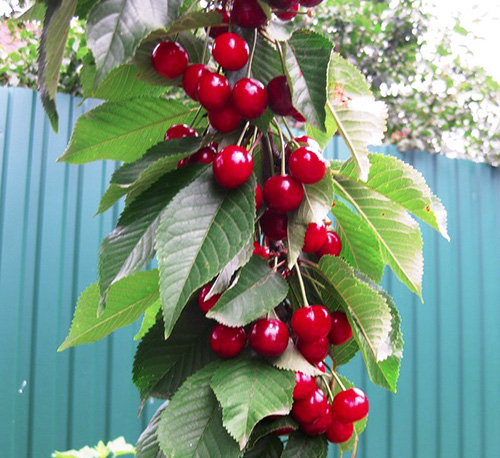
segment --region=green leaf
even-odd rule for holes
[[[346,365],[357,353],[359,349],[359,347],[355,339],[350,339],[349,341],[341,345],[331,345],[329,350],[329,354],[336,366]]]
[[[283,450],[283,444],[280,439],[276,436],[272,436],[268,435],[259,440],[256,445],[246,452],[243,456],[243,458],[280,458]]]
[[[284,352],[279,357],[270,359],[273,365],[279,369],[292,371],[294,372],[298,371],[308,375],[319,376],[323,373],[307,361],[297,349],[290,339],[288,345]]]
[[[331,210],[337,223],[336,230],[342,241],[342,257],[353,267],[359,270],[373,280],[378,283],[382,280],[384,265],[380,248],[380,243],[372,229],[365,220],[340,201],[336,201]]]
[[[166,402],[160,406],[151,419],[147,427],[140,436],[136,445],[136,458],[167,458],[160,449],[157,434],[158,427],[162,412],[166,407],[168,403]]]
[[[161,449],[167,457],[198,458],[237,458],[241,454],[238,445],[230,436],[222,425],[220,408],[210,386],[210,381],[220,362],[216,361],[197,372],[186,380],[171,400],[169,404],[162,413],[157,433]]]
[[[324,131],[326,115],[325,114],[327,73],[328,65],[333,44],[329,39],[315,32],[308,30],[300,30],[295,32],[287,43],[285,57],[294,107],[306,118],[307,122]]]
[[[245,446],[255,425],[264,418],[270,415],[285,415],[289,413],[293,404],[292,395],[295,379],[293,372],[280,370],[273,367],[259,358],[253,358],[246,356],[235,360],[230,360],[223,362],[214,374],[212,381],[212,388],[223,409],[223,422],[225,427],[238,442],[242,450]]]
[[[179,123],[190,123],[197,109],[178,101],[161,99],[154,97],[143,97],[114,102],[106,102],[90,111],[79,117],[66,150],[58,160],[76,164],[81,164],[97,160],[110,159],[127,162],[131,162],[141,157],[147,149],[156,144],[163,139],[165,132],[171,125]]]
[[[40,40],[38,59],[38,83],[41,100],[54,131],[58,131],[58,116],[56,108],[55,101],[61,65],[68,36],[70,27],[70,21],[74,15],[77,2],[77,0],[57,0],[46,3],[47,8],[45,12],[42,34]]]
[[[193,300],[185,308],[171,336],[165,341],[163,321],[159,319],[139,344],[134,360],[133,373],[133,381],[139,391],[143,401],[152,396],[159,398],[170,398],[189,375],[216,358],[209,345],[210,335],[214,323],[207,320],[198,305],[197,300]]]
[[[363,76],[358,69],[336,53],[332,53],[328,69],[328,108],[334,119],[339,131],[351,152],[359,178],[363,181],[367,181],[371,163],[368,159],[368,145],[378,145],[382,142],[386,128],[387,108],[383,102],[376,101]]]
[[[155,303],[150,306],[145,310],[141,324],[141,328],[134,337],[134,340],[141,340],[154,325],[156,323],[158,314],[161,310],[161,301],[159,298]]]
[[[319,144],[322,149],[325,149],[330,143],[338,128],[332,115],[330,110],[326,110],[326,114],[325,123],[326,132],[323,131],[308,123],[307,122],[305,126],[307,135],[315,139]]]
[[[213,178],[211,169],[205,173],[177,194],[163,213],[157,232],[156,245],[160,274],[160,286],[166,337],[170,334],[183,307],[193,292],[210,281],[253,238],[255,210],[254,194],[255,190],[255,180],[252,176],[246,183],[234,190],[225,190],[218,186]]]
[[[220,25],[223,17],[217,12],[214,11],[210,12],[198,11],[190,13],[181,16],[168,27],[168,34],[173,34],[196,29],[213,26]]]
[[[207,318],[212,318],[225,325],[235,327],[244,326],[261,317],[273,309],[286,298],[288,291],[288,285],[279,273],[272,270],[268,265],[267,261],[258,256],[253,256],[247,264],[242,268],[236,285],[223,294],[216,304],[207,314]]]
[[[116,283],[109,291],[107,307],[103,314],[97,317],[100,294],[98,284],[94,283],[83,292],[78,301],[69,334],[58,350],[59,351],[78,345],[97,341],[105,337],[115,330],[128,325],[137,320],[145,310],[159,298],[158,281],[158,270],[139,272]]]
[[[290,435],[285,449],[282,458],[326,458],[328,454],[328,448],[327,441],[325,436],[316,436],[314,437],[308,436],[301,432],[297,431]]]
[[[104,212],[110,208],[124,196],[127,194],[128,190],[127,188],[119,186],[114,184],[110,184],[110,185],[105,192],[101,198],[98,209],[96,215]]]
[[[27,21],[34,20],[43,21],[47,7],[46,2],[36,2],[29,8],[25,12],[18,16],[13,18],[9,18],[9,20],[17,23]]]
[[[273,418],[267,418],[258,423],[254,429],[248,442],[247,449],[252,449],[257,444],[265,437],[272,433],[284,428],[290,428],[293,430],[297,430],[299,427],[298,423],[295,421],[291,415],[286,415],[275,419]]]
[[[330,173],[326,173],[321,181],[317,183],[308,185],[304,185],[304,197],[300,206],[297,210],[289,214],[288,219],[288,240],[289,244],[288,253],[288,264],[290,269],[294,266],[298,258],[301,253],[304,242],[304,238],[308,224],[312,222],[321,223],[327,216],[334,201],[334,190],[332,177]]]
[[[97,88],[111,70],[116,67],[127,62],[132,58],[139,43],[152,31],[166,27],[176,18],[178,9],[182,0],[171,0],[167,2],[160,0],[151,0],[147,6],[140,0],[101,0],[90,12],[87,23],[87,30],[88,44],[95,58],[97,69],[94,87]]]

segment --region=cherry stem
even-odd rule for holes
[[[303,280],[298,263],[295,266],[298,278],[302,296],[304,305],[306,307],[310,306],[309,305],[307,298],[304,284]]]
[[[246,133],[250,124],[250,123],[248,120],[244,127],[240,136],[237,143],[237,146],[241,146],[241,144]]]
[[[257,39],[258,30],[257,27],[254,31],[254,38],[251,52],[248,64],[246,76],[248,78],[250,77],[253,60],[255,52]]]
[[[275,45],[277,49],[279,54],[283,72],[283,74],[286,74],[286,66],[284,56],[282,50],[281,45],[278,40],[275,40]]]
[[[201,104],[197,111],[190,125],[191,129],[194,126],[197,119],[201,112],[203,107],[202,108]]]
[[[335,379],[343,391],[346,391],[346,389],[344,385],[339,377],[335,371],[332,371],[332,374]]]
[[[271,142],[269,135],[265,135],[266,143],[268,150],[268,158],[269,156],[271,175],[275,174],[274,173],[274,167],[273,152]]]
[[[339,458],[343,458],[343,450],[340,448],[340,444],[339,447],[339,451],[340,455],[339,453]]]
[[[292,133],[291,129],[288,124],[285,117],[282,118],[282,119],[285,126],[290,136],[291,140],[292,143],[296,145],[297,149],[301,145],[295,140],[293,132]]]
[[[330,402],[334,402],[333,401],[334,396],[332,391],[328,383],[327,377],[329,376],[327,374],[323,374],[320,376],[324,379],[324,383],[327,389],[328,393],[330,397]]]
[[[359,439],[359,436],[357,436],[354,444],[353,451],[351,457],[351,458],[355,458],[357,452],[357,448]]]
[[[285,155],[285,149],[284,145],[283,134],[281,128],[279,124],[275,119],[273,122],[277,129],[279,134],[281,151],[281,175],[285,175],[286,174]]]
[[[257,128],[256,127],[251,141],[251,146],[248,152],[252,154],[253,150],[254,150],[261,140],[262,136],[262,133],[256,134],[259,132]]]
[[[208,48],[208,43],[210,36],[209,37],[211,27],[208,27],[206,31],[206,36],[204,42],[204,46],[202,55],[201,59],[201,63],[204,65],[205,64],[206,52]]]

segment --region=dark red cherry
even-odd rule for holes
[[[306,122],[306,120],[302,114],[297,110],[295,109],[292,115],[292,116],[297,122],[302,123]]]
[[[223,68],[230,71],[236,71],[242,69],[247,64],[249,57],[249,47],[245,40],[238,35],[231,33],[224,33],[215,39],[212,49],[212,54],[215,61]]]
[[[234,22],[242,27],[251,28],[256,28],[264,25],[267,21],[267,17],[257,0],[234,0],[231,15]]]
[[[289,169],[292,176],[302,183],[309,184],[313,184],[318,182],[325,176],[326,166],[324,159],[314,150],[307,147],[300,147],[292,152],[289,159]]]
[[[354,428],[352,423],[344,423],[339,420],[333,412],[330,426],[326,432],[326,436],[329,441],[336,444],[345,442],[349,440],[353,434]]]
[[[329,403],[323,414],[317,419],[313,423],[300,424],[300,430],[307,434],[311,436],[316,436],[324,434],[330,426],[332,422],[332,409]]]
[[[353,334],[352,329],[348,320],[346,314],[340,311],[335,311],[331,313],[332,326],[328,336],[329,340],[332,345],[341,345],[345,343],[351,339]]]
[[[294,401],[291,413],[294,418],[301,424],[312,423],[326,412],[328,405],[327,397],[320,388],[316,388],[311,395],[304,399]]]
[[[279,212],[287,212],[296,210],[301,204],[303,197],[303,187],[299,182],[289,175],[276,175],[271,177],[264,183],[263,194],[264,200],[270,209]]]
[[[189,126],[185,124],[177,124],[171,126],[166,132],[164,136],[165,141],[178,138],[193,137],[198,137],[198,133],[194,129]]]
[[[219,357],[226,358],[232,358],[238,355],[244,348],[246,341],[246,334],[243,327],[232,328],[221,324],[217,324],[212,331],[211,335],[210,344],[212,349]]]
[[[331,319],[329,311],[324,306],[318,305],[312,305],[297,309],[292,315],[291,324],[293,330],[296,336],[305,341],[314,341],[327,336],[331,328]]]
[[[189,162],[190,164],[195,163],[201,163],[208,164],[212,163],[214,159],[216,154],[216,150],[211,147],[207,146],[202,148],[195,153],[191,156],[189,158]]]
[[[224,33],[228,32],[228,25],[222,25],[218,26],[211,26],[209,36],[213,38],[216,38]],[[216,8],[218,9],[214,10],[222,16],[222,24],[229,24],[230,20],[230,13],[227,11],[221,8]]]
[[[344,423],[353,423],[361,420],[367,416],[369,409],[369,405],[368,400],[364,392],[358,388],[351,388],[336,394],[333,401],[333,409],[337,418]]]
[[[287,10],[291,8],[299,3],[299,0],[268,0],[268,3],[273,7],[280,10]]]
[[[197,93],[197,89],[200,78],[205,74],[210,73],[210,71],[205,65],[199,64],[193,64],[188,67],[184,73],[182,81],[183,88],[188,96],[194,100],[198,101]]]
[[[268,100],[271,110],[275,113],[282,116],[288,116],[292,114],[294,110],[291,93],[287,80],[285,75],[281,75],[274,78],[268,83],[267,88]]]
[[[306,146],[316,151],[321,155],[322,151],[320,146],[318,142],[312,138],[305,135],[297,137],[293,140],[300,145],[298,146]],[[291,143],[288,143],[285,149],[287,160],[292,153],[292,147],[295,147],[295,145]]]
[[[174,79],[182,75],[188,66],[189,58],[187,53],[183,47],[178,43],[166,40],[168,41],[163,41],[157,44],[152,53],[152,63],[153,67],[158,74],[170,79]]]
[[[288,7],[288,11],[284,12],[275,12],[276,15],[280,20],[285,21],[290,21],[295,18],[301,6],[297,3],[296,5],[289,8]]]
[[[208,116],[209,121],[212,126],[213,127],[220,132],[225,133],[231,132],[237,128],[241,122],[242,118],[241,116],[235,109],[231,103],[228,103],[225,107],[220,110],[216,111],[209,111]]]
[[[304,239],[304,243],[302,251],[306,253],[313,253],[318,251],[323,245],[326,240],[327,232],[326,225],[323,223],[313,223],[308,224],[305,235]]]
[[[268,246],[261,246],[258,241],[254,241],[254,245],[253,254],[260,256],[266,259],[269,259],[270,255],[270,250]]]
[[[268,98],[266,90],[263,84],[259,81],[253,78],[243,78],[236,83],[233,89],[231,100],[236,110],[246,119],[253,119],[257,118],[263,114],[267,106]]]
[[[197,88],[197,96],[201,105],[209,111],[215,111],[223,109],[227,104],[231,96],[231,89],[227,80],[224,76],[214,72],[210,72],[201,76]]]
[[[314,7],[320,4],[323,0],[300,0],[300,4],[306,7]]]
[[[327,236],[325,241],[321,248],[316,252],[317,256],[321,258],[322,256],[327,255],[339,256],[342,248],[342,243],[340,238],[335,231],[327,231]]]
[[[262,205],[263,201],[263,197],[262,188],[260,184],[258,183],[256,184],[255,193],[255,205],[256,213],[258,213]]]
[[[217,294],[213,295],[210,299],[207,300],[205,299],[213,285],[209,284],[203,287],[200,292],[198,298],[198,302],[201,310],[206,314],[216,303],[219,299],[221,295]]]
[[[188,166],[189,158],[190,157],[186,157],[178,161],[177,165],[177,169],[179,169],[185,167],[187,164]]]
[[[299,338],[297,342],[297,348],[306,359],[312,364],[316,364],[325,359],[328,354],[329,342],[327,337],[322,337],[317,340],[311,341],[306,341]]]
[[[280,356],[284,352],[288,345],[289,335],[286,325],[281,321],[276,319],[262,318],[253,323],[250,329],[249,338],[249,345],[258,353],[265,356],[274,357]]]
[[[296,400],[304,399],[311,395],[316,388],[316,382],[314,377],[310,375],[304,374],[300,372],[295,372],[295,386],[293,392],[293,399]]]
[[[272,210],[267,209],[262,216],[260,220],[260,223],[262,230],[266,236],[275,241],[281,240],[287,237],[287,215],[283,213],[277,213]]]
[[[292,434],[290,433],[294,432],[294,429],[290,427],[285,427],[272,431],[272,434],[278,436],[282,436]]]
[[[236,145],[230,145],[221,150],[215,157],[213,164],[213,171],[216,181],[222,186],[228,189],[233,189],[238,187],[248,180],[252,173],[253,169],[253,156],[245,149]]]

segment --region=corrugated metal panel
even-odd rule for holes
[[[97,252],[101,238],[112,229],[118,210],[93,218],[100,197],[116,164],[111,163],[70,166],[54,163],[65,147],[77,116],[93,105],[62,95],[57,98],[62,122],[58,136],[52,133],[36,94],[29,90],[0,88],[0,413],[0,449],[7,458],[47,458],[53,450],[78,447],[123,435],[133,443],[143,428],[152,408],[137,420],[138,396],[131,382],[130,371],[135,345],[132,339],[137,327],[123,329],[104,341],[58,354],[56,350],[66,335],[78,294],[97,277]],[[425,254],[424,305],[389,274],[383,284],[392,293],[401,312],[406,345],[397,397],[371,385],[359,357],[344,372],[367,390],[371,405],[369,428],[360,441],[358,457],[381,458],[496,457],[500,448],[500,359],[498,355],[500,320],[500,171],[485,166],[414,152],[403,157],[422,172],[448,209],[451,244],[424,226]],[[345,148],[337,138],[327,150],[330,157],[347,157]],[[402,156],[391,148],[385,152]]]

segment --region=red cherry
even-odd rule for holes
[[[270,255],[270,251],[268,246],[261,246],[258,241],[254,241],[254,245],[253,254],[260,256],[266,259],[269,259]]]
[[[330,426],[332,422],[332,409],[329,403],[325,411],[318,419],[311,423],[301,424],[299,429],[310,436],[316,436],[324,434]]]
[[[214,159],[216,154],[216,150],[211,147],[207,146],[202,148],[195,153],[191,156],[189,158],[189,163],[202,163],[207,164],[212,163]]]
[[[333,409],[338,420],[344,423],[352,423],[361,420],[367,416],[369,409],[368,399],[363,391],[357,388],[351,388],[336,394],[333,401]]]
[[[292,177],[287,175],[275,175],[266,180],[263,190],[263,196],[268,207],[275,211],[283,213],[296,210],[300,205],[304,195],[302,185]]]
[[[294,400],[298,400],[308,398],[316,388],[316,382],[314,377],[310,375],[304,374],[300,372],[295,372],[295,386],[292,395]]]
[[[245,40],[239,36],[233,33],[224,33],[215,39],[212,49],[212,53],[214,60],[226,70],[235,71],[242,69],[247,64],[249,57],[249,47]]]
[[[317,340],[313,341],[305,341],[298,338],[297,344],[297,348],[306,359],[312,364],[316,364],[325,359],[328,354],[329,344],[327,337],[322,337]]]
[[[258,320],[251,325],[249,336],[249,345],[258,353],[265,356],[274,357],[280,356],[285,350],[287,348],[289,336],[288,330],[286,326],[282,321],[275,319],[264,318]]]
[[[256,28],[264,25],[267,21],[267,17],[265,13],[262,9],[257,0],[234,0],[231,16],[234,22],[242,27],[251,28]]]
[[[224,33],[228,32],[228,26],[226,25],[222,25],[218,26],[211,26],[209,36],[213,38],[216,38]],[[229,12],[221,8],[216,8],[218,9],[214,10],[222,16],[222,24],[229,24],[230,20],[230,16]]]
[[[300,423],[303,424],[312,423],[326,412],[328,405],[327,397],[320,388],[316,388],[310,396],[304,399],[294,401],[291,413],[294,418]]]
[[[231,132],[237,128],[241,122],[242,118],[240,114],[234,108],[231,103],[230,103],[220,110],[216,111],[210,111],[208,114],[208,118],[210,123],[214,128],[220,132],[225,133]]]
[[[267,86],[267,90],[269,105],[272,111],[281,116],[288,116],[292,114],[294,109],[293,106],[291,92],[285,75],[281,75],[272,79]]]
[[[251,176],[253,169],[253,156],[245,149],[236,145],[230,145],[221,150],[215,157],[213,164],[213,171],[216,181],[222,186],[228,189],[233,189],[238,187],[247,181]]]
[[[330,425],[326,433],[326,436],[329,441],[336,444],[341,443],[348,441],[351,437],[353,433],[354,428],[352,423],[344,423],[339,420],[334,413],[333,413]]]
[[[281,436],[292,434],[290,433],[294,432],[294,429],[290,427],[285,427],[272,431],[273,436],[274,435]]]
[[[197,88],[197,96],[200,103],[203,107],[210,111],[215,111],[223,109],[227,104],[231,96],[231,89],[227,80],[224,76],[214,72],[210,72],[201,76]]]
[[[341,345],[345,343],[351,339],[353,334],[352,329],[348,320],[346,314],[340,311],[335,311],[331,313],[332,325],[328,337],[329,340],[332,345]]]
[[[232,358],[238,355],[244,348],[246,341],[246,334],[244,328],[242,327],[233,328],[225,326],[221,324],[217,324],[212,331],[210,341],[211,348],[219,357],[226,358]]]
[[[320,371],[324,373],[326,372],[326,368],[324,363],[325,362],[321,361],[316,364],[315,365],[316,368],[320,370]]]
[[[312,305],[300,308],[293,313],[291,321],[292,328],[297,337],[304,341],[314,341],[327,336],[331,327],[331,319],[330,314],[326,308],[320,305]]]
[[[298,10],[299,12],[300,5],[297,3],[296,5],[289,8],[287,12],[275,12],[276,15],[280,20],[285,21],[290,21],[296,17]]]
[[[186,157],[178,161],[177,165],[177,169],[179,169],[185,167],[187,164],[188,166],[189,157]]]
[[[200,292],[198,298],[198,302],[201,310],[206,314],[209,310],[213,308],[213,307],[219,299],[221,295],[220,294],[216,294],[212,296],[209,300],[205,300],[206,297],[213,285],[209,284],[203,287]]]
[[[306,253],[313,253],[318,251],[323,245],[326,240],[327,232],[326,225],[323,223],[313,223],[308,224],[305,235],[304,239],[304,243],[302,251]]]
[[[264,234],[274,241],[278,241],[283,239],[287,237],[287,215],[282,213],[277,213],[269,209],[267,209],[262,216],[260,220],[261,227]]]
[[[261,186],[258,182],[256,185],[255,192],[255,205],[256,213],[258,213],[262,205],[263,199],[262,187]]]
[[[319,182],[324,177],[326,169],[326,164],[322,157],[314,150],[307,147],[301,147],[292,152],[289,159],[289,168],[292,175],[299,181],[306,184],[313,184]]]
[[[164,140],[167,141],[172,139],[190,137],[198,137],[198,133],[194,129],[189,126],[185,124],[177,124],[171,126],[166,132],[164,136]]]
[[[335,231],[327,231],[326,239],[324,243],[320,249],[316,252],[317,256],[321,258],[322,256],[327,255],[339,256],[342,248],[342,243],[340,238]]]
[[[300,0],[300,4],[307,7],[314,7],[320,4],[323,0]]]
[[[233,89],[231,99],[234,106],[241,116],[247,119],[253,119],[257,118],[263,114],[267,106],[268,98],[266,90],[263,84],[259,81],[253,78],[243,78],[236,83]]]
[[[320,146],[318,142],[312,138],[305,135],[297,137],[293,140],[301,146],[306,146],[318,152],[318,154],[322,155],[322,151]],[[287,159],[292,154],[292,150],[293,144],[289,143],[286,147],[285,150]]]
[[[152,65],[156,72],[165,77],[170,79],[174,79],[182,75],[188,66],[189,58],[187,53],[183,47],[178,43],[166,40],[168,41],[163,41],[157,44],[152,53]]]
[[[188,67],[184,73],[182,83],[184,90],[188,96],[194,100],[198,101],[197,92],[197,88],[200,78],[205,74],[209,73],[210,71],[205,65],[199,64],[193,64]]]
[[[268,0],[268,3],[273,7],[277,9],[283,10],[287,10],[293,7],[299,3],[299,0]]]
[[[295,110],[292,115],[292,116],[297,122],[302,123],[306,122],[306,120],[302,114],[297,110],[295,108]]]

